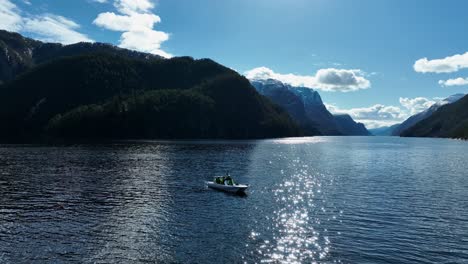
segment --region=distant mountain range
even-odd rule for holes
[[[245,78],[236,72],[209,59],[195,60],[189,57],[180,57],[165,59],[158,56],[121,49],[108,44],[92,43],[81,43],[65,46],[58,44],[45,43],[27,38],[15,33],[0,31],[0,79],[3,83],[0,87],[0,121],[3,125],[0,131],[0,142],[21,142],[54,139],[115,139],[138,138],[257,138],[298,136],[303,135],[301,130],[285,111],[257,92]]]
[[[269,98],[275,103],[283,107],[291,116],[303,129],[307,134],[312,135],[318,134],[325,135],[371,135],[362,123],[357,123],[348,115],[332,115],[324,105],[318,92],[312,89],[303,87],[293,87],[289,85],[273,79],[267,79],[265,80],[251,80],[252,85],[263,95]]]
[[[372,135],[379,136],[391,136],[393,132],[400,124],[396,124],[391,126],[387,126],[371,129],[369,129],[369,131]]]
[[[348,115],[333,115],[325,107],[318,92],[308,88],[291,86],[275,80],[248,80],[236,72],[209,59],[195,60],[189,57],[179,57],[168,59],[155,55],[122,49],[109,44],[97,43],[80,43],[69,45],[42,42],[24,37],[18,34],[0,30],[0,121],[3,125],[0,134],[0,142],[20,142],[53,139],[195,138],[220,138],[233,139],[278,137],[312,135],[371,135],[364,125],[356,122]],[[371,130],[376,135],[455,137],[466,138],[468,99],[462,94],[456,94],[409,118],[399,125]]]
[[[444,137],[468,139],[468,94],[457,101],[458,95],[453,98],[452,103],[447,103],[440,106],[428,117],[420,121],[402,132],[401,136],[410,137]]]

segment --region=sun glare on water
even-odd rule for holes
[[[309,144],[318,143],[327,142],[330,140],[326,137],[291,137],[289,138],[273,139],[272,142],[276,144],[304,144],[311,143]]]

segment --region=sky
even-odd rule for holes
[[[45,41],[67,44],[83,41],[111,43],[125,48],[158,54],[165,57],[180,56],[191,56],[195,58],[210,58],[241,73],[251,79],[273,78],[295,86],[305,86],[319,91],[328,109],[335,113],[347,113],[370,128],[398,123],[410,116],[453,94],[468,92],[468,34],[466,34],[468,1],[460,0],[378,0],[199,0],[195,1],[181,0],[0,0],[0,28],[21,33],[26,36]]]

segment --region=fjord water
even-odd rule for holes
[[[443,139],[417,139],[382,137],[314,137],[251,141],[141,142],[125,142],[97,145],[83,145],[56,147],[23,145],[0,147],[0,263],[74,262],[79,263],[137,263],[141,262],[198,263],[310,262],[325,263],[460,263],[468,261],[468,142]],[[216,174],[222,174],[229,170],[238,182],[249,183],[251,187],[246,196],[230,195],[205,188],[204,182]]]

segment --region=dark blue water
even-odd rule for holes
[[[41,263],[45,262],[110,263],[256,263],[464,263],[468,262],[468,142],[440,139],[412,139],[381,137],[316,137],[312,138],[233,142],[134,142],[100,145],[86,145],[63,147],[29,146],[0,146],[0,263]],[[229,170],[238,182],[252,184],[247,196],[235,196],[207,189],[203,182]]]

